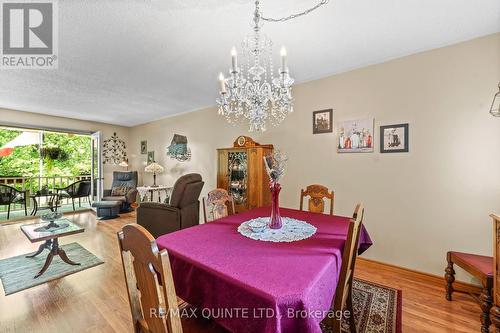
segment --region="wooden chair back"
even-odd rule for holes
[[[142,226],[135,224],[125,225],[118,235],[124,272],[135,332],[170,333],[183,333],[178,309],[177,301],[169,258],[166,250],[159,251],[153,236]]]
[[[308,207],[309,212],[324,213],[325,207],[325,198],[330,200],[330,207],[329,214],[333,216],[334,200],[334,191],[329,192],[328,188],[322,185],[316,184],[307,186],[306,190],[301,190],[300,206],[300,210],[303,210],[303,202],[305,197],[309,196]]]
[[[364,209],[362,203],[357,203],[353,216],[350,222],[346,242],[343,249],[341,270],[336,290],[335,296],[332,302],[334,313],[342,313],[346,310],[350,311],[350,316],[348,321],[350,325],[350,332],[355,333],[356,331],[352,301],[352,286],[355,266],[358,250],[359,239],[363,221],[364,213]],[[331,318],[330,325],[333,326],[333,332],[341,332],[341,320],[336,318]]]
[[[216,188],[218,189],[213,190],[208,193],[207,198],[203,197],[203,207],[204,219],[205,223],[227,216],[235,213],[234,198],[224,189]]]

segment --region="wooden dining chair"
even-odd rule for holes
[[[167,333],[182,333],[182,329],[168,253],[165,249],[160,252],[152,235],[142,226],[135,224],[125,225],[118,235],[125,278],[135,332]]]
[[[309,196],[308,207],[309,212],[324,213],[325,203],[324,199],[330,199],[330,209],[329,214],[333,216],[334,200],[334,191],[329,192],[328,188],[322,185],[316,184],[307,186],[306,190],[301,190],[300,206],[300,210],[303,211],[303,202],[305,197]]]
[[[341,270],[334,298],[332,302],[333,309],[335,316],[327,316],[325,320],[325,324],[333,328],[333,333],[340,333],[342,318],[337,318],[337,314],[343,313],[347,310],[350,314],[348,321],[351,333],[356,333],[356,326],[354,317],[352,293],[352,285],[356,260],[357,256],[360,233],[362,226],[364,214],[364,209],[362,204],[358,203],[355,208],[353,217],[350,221],[347,237],[342,256],[342,261]]]
[[[203,197],[203,207],[204,219],[205,223],[227,216],[235,213],[234,198],[224,189],[216,188],[218,189],[213,190],[208,193],[207,198]]]

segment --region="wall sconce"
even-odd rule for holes
[[[498,85],[499,90],[494,96],[494,98],[490,108],[490,113],[491,115],[496,117],[500,117],[500,81]]]
[[[128,171],[129,163],[128,165],[128,160],[127,158],[125,159],[121,162],[120,161],[119,166],[125,168],[126,170],[127,171]]]

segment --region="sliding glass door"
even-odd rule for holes
[[[91,170],[92,190],[92,199],[95,203],[95,201],[100,201],[102,197],[103,189],[103,175],[102,170],[101,147],[101,131],[93,133],[91,136],[92,158]]]
[[[100,153],[100,133],[87,133],[60,130],[24,128],[0,126],[0,185],[6,185],[15,188],[20,191],[26,191],[28,211],[37,206],[41,208],[46,206],[52,195],[60,189],[65,189],[75,182],[82,180],[91,180],[91,196],[96,200],[101,199],[102,187],[102,177]],[[12,205],[10,217],[24,216],[24,208],[22,204]],[[72,198],[61,199],[61,210],[66,211],[74,210]],[[77,199],[79,209],[88,209],[87,196]],[[0,206],[0,221],[6,218],[5,210],[8,206]],[[39,213],[34,209],[32,214]]]

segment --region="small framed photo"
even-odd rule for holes
[[[334,132],[333,131],[333,111],[332,109],[328,109],[326,110],[314,111],[313,114],[313,134],[328,133]]]
[[[147,164],[149,164],[153,162],[155,162],[155,158],[154,155],[155,155],[154,151],[149,151],[147,154]]]
[[[386,153],[409,152],[409,124],[407,123],[405,124],[401,124],[382,126],[380,128],[380,153]]]
[[[145,140],[140,142],[140,151],[142,155],[146,155],[148,153],[147,150],[147,141]]]

